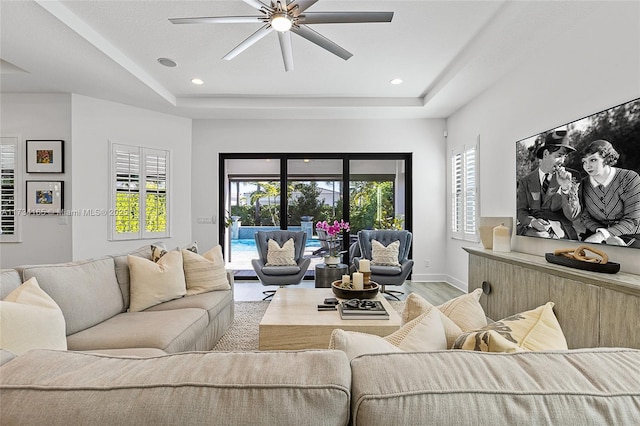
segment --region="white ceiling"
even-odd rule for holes
[[[607,2],[565,1],[346,1],[320,0],[307,11],[394,11],[391,23],[309,25],[315,30],[354,54],[347,62],[293,34],[294,71],[285,72],[277,36],[273,32],[229,62],[221,59],[224,55],[259,28],[261,24],[224,24],[172,25],[167,19],[179,17],[257,15],[257,11],[241,0],[226,1],[148,0],[133,1],[95,0],[0,0],[0,88],[3,93],[74,93],[192,118],[382,118],[447,117],[515,68],[537,54],[579,19],[597,13]],[[171,58],[179,64],[174,69],[161,66],[156,60],[161,57]],[[190,82],[196,76],[206,81],[199,87]],[[389,80],[400,77],[405,83],[391,86]]]

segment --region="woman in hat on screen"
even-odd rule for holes
[[[636,171],[614,167],[619,157],[619,153],[615,150],[611,143],[605,140],[596,140],[588,145],[581,155],[582,165],[588,176],[583,178],[580,188],[580,196],[582,207],[581,220],[586,229],[582,237],[585,242],[623,245],[640,248],[640,177]]]

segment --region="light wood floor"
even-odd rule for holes
[[[408,281],[402,286],[389,286],[388,289],[396,289],[405,293],[397,296],[403,301],[409,293],[415,292],[427,300],[434,305],[438,305],[463,294],[461,290],[447,283],[441,282],[412,282]],[[264,286],[258,281],[248,281],[236,280],[234,288],[234,297],[236,301],[258,301],[263,299],[263,290],[276,290],[277,286]],[[313,288],[315,283],[312,281],[305,281],[294,287]],[[386,296],[390,301],[395,299]]]

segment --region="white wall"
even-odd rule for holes
[[[64,207],[71,206],[71,173],[73,168],[71,162],[71,96],[62,94],[1,94],[0,121],[1,136],[18,137],[18,161],[22,173],[17,183],[21,196],[16,208],[26,208],[25,193],[25,180],[60,180],[65,182]],[[59,224],[58,216],[50,215],[48,216],[22,216],[18,218],[21,226],[21,242],[0,244],[0,267],[7,268],[28,263],[53,263],[71,260],[71,226]],[[25,160],[26,140],[32,139],[63,140],[65,145],[65,174],[26,174]]]
[[[192,163],[193,168],[192,205],[194,237],[205,250],[218,242],[218,224],[194,224],[197,216],[212,216],[218,214],[218,153],[308,152],[413,152],[413,229],[414,233],[413,256],[416,261],[412,278],[417,281],[444,280],[446,260],[443,248],[445,243],[445,209],[446,195],[444,186],[445,160],[444,120],[203,120],[194,120]],[[427,258],[430,262],[430,268],[424,268],[424,262]]]
[[[515,141],[522,139],[624,102],[640,97],[640,2],[608,2],[598,14],[570,23],[565,34],[509,75],[447,120],[448,135],[447,150],[471,143],[480,134],[480,173],[481,197],[480,212],[482,216],[515,216]],[[454,282],[467,283],[468,257],[461,247],[475,245],[448,239],[446,253],[448,273]],[[514,250],[539,255],[561,247],[574,246],[578,244],[522,237],[515,237],[512,244]],[[612,260],[621,263],[623,271],[640,273],[640,250],[607,246],[606,250]]]
[[[190,242],[191,236],[191,120],[115,103],[72,94],[73,170],[73,209],[77,211],[84,209],[109,209],[110,172],[109,157],[109,141],[125,144],[171,150],[171,213],[172,239],[164,239],[169,245],[184,245]],[[108,216],[71,217],[73,225],[73,260],[128,251],[154,241],[108,241]]]

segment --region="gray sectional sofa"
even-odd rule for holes
[[[1,272],[0,293],[2,298],[30,277],[36,277],[40,287],[58,303],[66,320],[68,350],[32,350],[16,357],[0,349],[0,424],[5,425],[228,425],[517,425],[637,425],[640,413],[640,350],[611,348],[537,352],[491,353],[458,350],[369,354],[350,359],[339,350],[313,350],[233,353],[208,352],[233,322],[233,284],[230,289],[177,298],[138,312],[127,312],[129,301],[129,277],[126,254],[55,265],[26,266]],[[141,249],[136,254],[150,259],[150,249]]]
[[[144,358],[131,358],[63,351],[35,350],[19,356],[0,367],[0,417],[3,425],[206,425],[347,425],[510,425],[637,425],[640,418],[640,351],[632,349],[589,349],[551,352],[489,353],[457,350],[363,355],[349,362],[343,351],[321,350],[227,353],[223,352],[191,352]]]
[[[39,285],[61,308],[66,324],[67,346],[70,351],[97,351],[105,353],[128,355],[147,355],[212,349],[233,322],[234,308],[232,274],[228,274],[231,289],[182,297],[155,305],[141,312],[128,312],[129,302],[129,271],[127,258],[129,254],[151,259],[150,245],[130,253],[58,264],[22,266],[1,271],[0,298],[4,297],[28,279],[35,277]]]

